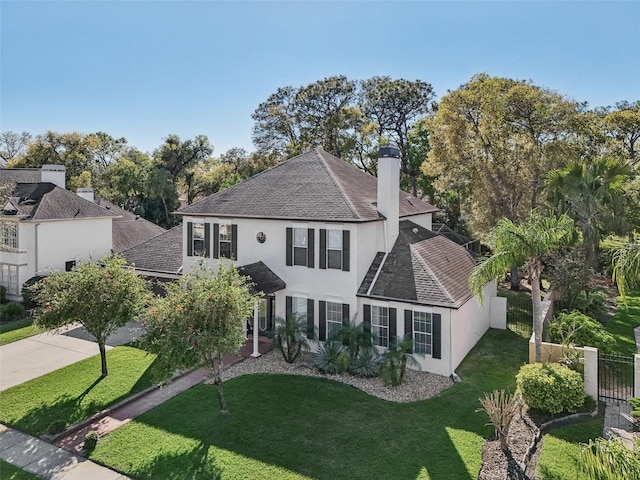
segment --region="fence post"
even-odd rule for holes
[[[636,398],[640,397],[640,354],[634,354],[634,390],[633,394]]]
[[[585,346],[583,349],[584,355],[584,381],[586,394],[592,397],[597,403],[598,397],[598,350],[597,348]]]

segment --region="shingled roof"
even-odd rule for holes
[[[183,262],[183,233],[182,224],[137,245],[121,252],[121,255],[126,259],[128,263],[135,265],[136,269],[148,272],[166,273],[177,275],[181,273]]]
[[[37,183],[41,181],[41,169],[37,168],[0,168],[0,182],[21,183]]]
[[[384,262],[380,263],[380,255],[377,255],[358,291],[358,296],[388,300],[407,301],[412,303],[453,308],[460,308],[472,295],[468,283],[470,274],[475,265],[475,260],[466,249],[443,236],[434,233],[408,220],[402,220],[399,235],[391,251]]]
[[[377,210],[377,179],[319,148],[315,148],[256,175],[247,180],[179,210],[177,214],[186,215],[283,219],[326,221],[361,222],[373,221],[382,218]],[[400,218],[438,211],[435,207],[405,192],[399,191],[400,201]]]
[[[103,199],[98,199],[96,203],[119,217],[113,218],[112,231],[112,250],[116,253],[121,252],[145,241],[164,233],[165,229],[141,217]]]
[[[8,201],[3,207],[6,212],[32,221],[57,220],[80,218],[112,217],[116,215],[107,210],[73,193],[47,182],[39,183],[17,183]]]

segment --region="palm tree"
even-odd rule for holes
[[[602,231],[611,231],[622,234],[626,225],[624,217],[624,185],[630,174],[630,170],[627,164],[617,159],[598,158],[591,160],[572,161],[565,169],[553,170],[548,174],[547,185],[549,192],[549,200],[559,214],[567,213],[581,230],[587,261],[590,266],[596,266],[599,255],[599,244]]]
[[[542,259],[548,253],[570,243],[574,236],[574,221],[566,215],[547,217],[541,216],[533,210],[527,219],[517,224],[508,219],[504,218],[493,228],[491,234],[494,245],[493,255],[487,258],[473,269],[470,278],[470,286],[472,291],[482,299],[483,289],[489,281],[502,277],[512,265],[525,266],[531,287],[535,343],[535,362],[541,362],[541,349],[543,322],[542,313],[542,304],[540,288],[540,278],[543,267]]]
[[[622,297],[624,298],[628,288],[633,286],[640,285],[640,243],[632,243],[619,247],[614,250],[612,259],[613,273],[612,277],[615,282]]]

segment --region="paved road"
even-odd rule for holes
[[[99,354],[98,344],[90,340],[90,335],[81,327],[73,327],[55,334],[49,333],[44,333],[5,345],[0,347],[0,391],[4,390],[89,357]],[[115,332],[109,339],[107,349],[127,343],[141,333],[141,328],[139,324],[133,322]]]

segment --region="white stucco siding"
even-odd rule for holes
[[[491,282],[485,287],[484,294],[484,300],[482,305],[477,297],[473,297],[457,310],[453,311],[452,316],[452,354],[453,370],[457,367],[489,328],[491,324],[491,303],[490,298],[496,295],[496,282]]]
[[[431,231],[432,231],[432,213],[425,213],[427,214],[422,214],[408,217],[404,217],[400,220],[409,220],[418,225]]]

